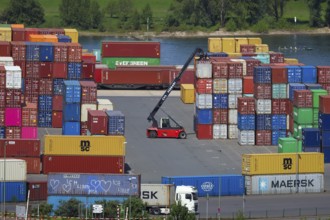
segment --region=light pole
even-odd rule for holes
[[[129,180],[130,185],[129,186],[129,220],[131,219],[131,190],[132,186],[131,188],[132,183],[133,182],[131,181],[136,179],[136,177],[130,177]]]

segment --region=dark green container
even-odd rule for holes
[[[321,89],[314,89],[316,90],[311,90],[313,98],[313,108],[319,108],[319,96],[322,95],[326,95],[328,94],[327,90]]]
[[[313,122],[313,108],[300,108],[294,107],[294,113],[293,111],[294,120],[296,123],[301,124],[312,124]]]
[[[313,125],[311,124],[306,125],[304,124],[300,125],[302,124],[297,124],[295,121],[294,126],[294,131],[293,136],[296,138],[300,138],[301,140],[302,136],[302,128],[313,128]]]
[[[116,65],[125,65],[125,66],[129,65],[148,66],[156,65],[160,65],[160,58],[151,58],[133,57],[108,57],[106,58],[102,58],[102,63],[107,65],[109,69],[115,69],[116,67]]]

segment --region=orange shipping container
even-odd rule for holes
[[[24,24],[11,24],[11,28],[24,28]]]
[[[43,38],[43,42],[58,42],[58,39],[56,35],[43,35],[44,39]]]
[[[29,40],[31,42],[43,42],[43,35],[35,34],[30,34],[29,37],[28,41]]]

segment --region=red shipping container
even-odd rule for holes
[[[14,108],[18,108],[21,107],[22,100],[22,93],[21,89],[6,89],[5,96],[6,94],[5,99],[6,107]]]
[[[294,90],[294,96],[293,105],[297,107],[306,108],[312,108],[313,106],[313,96],[311,91],[309,90]]]
[[[39,95],[52,95],[53,93],[53,80],[50,78],[41,78],[39,82]]]
[[[101,83],[102,81],[102,72],[103,70],[107,70],[108,68],[107,66],[103,66],[99,64],[96,64],[95,66],[94,77],[94,81],[97,83]]]
[[[6,106],[6,89],[0,89],[0,108],[5,108]]]
[[[25,41],[25,28],[12,28],[12,41]]]
[[[39,78],[40,76],[40,62],[32,61],[26,61],[26,78]]]
[[[195,69],[193,68],[188,68],[181,77],[176,86],[177,87],[179,88],[179,85],[184,84],[194,84],[195,82]],[[174,76],[173,79],[179,74],[180,70],[170,70],[170,75]]]
[[[4,41],[0,41],[0,56],[5,57],[11,57],[11,47],[10,42]]]
[[[25,42],[11,42],[11,53],[14,61],[17,60],[21,61],[25,61],[26,59],[26,46]]]
[[[237,98],[238,104],[238,113],[243,114],[255,114],[255,98],[249,97],[239,97]]]
[[[255,141],[257,146],[268,146],[272,145],[272,131],[270,130],[256,130],[255,133],[256,131],[255,138],[256,136],[256,141]]]
[[[92,79],[94,78],[95,64],[96,63],[90,62],[83,62],[82,64],[82,68],[81,79]]]
[[[0,89],[5,89],[6,87],[6,71],[4,67],[5,66],[0,65]]]
[[[47,200],[47,181],[32,181],[28,180],[27,183],[27,188],[30,192],[30,198],[29,196],[30,201],[43,201]]]
[[[249,76],[253,76],[254,74],[254,67],[259,66],[260,66],[261,62],[262,61],[252,58],[248,58],[250,59],[246,59],[246,75]]]
[[[86,121],[84,122],[80,122],[80,126],[81,126],[80,130],[80,134],[84,136],[88,135],[87,134],[88,126],[87,127],[88,122]]]
[[[6,130],[6,138],[9,139],[21,139],[21,127],[9,127],[7,126],[5,130]]]
[[[229,62],[227,63],[228,65],[228,78],[242,78],[243,74],[243,64],[239,62]]]
[[[38,137],[38,128],[36,127],[21,127],[21,138],[26,139],[37,139]]]
[[[63,112],[61,111],[52,111],[52,128],[62,128],[62,122]]]
[[[96,62],[96,56],[94,54],[86,53],[88,54],[84,53],[82,55],[82,62],[90,62],[95,64]]]
[[[259,83],[255,83],[254,86],[254,97],[257,99],[271,99],[272,97],[272,84],[265,84]]]
[[[108,117],[105,111],[99,110],[88,110],[88,114],[87,127],[91,135],[106,135],[108,132]]]
[[[196,135],[197,139],[213,139],[213,125],[211,124],[197,124],[196,126],[195,124],[196,130]]]
[[[212,94],[213,90],[213,80],[211,79],[198,79],[196,82],[195,89],[196,87],[196,92],[200,94]]]
[[[25,101],[31,103],[38,103],[39,87],[39,79],[35,78],[26,78],[25,81]]]
[[[38,104],[32,103],[26,103],[26,107],[25,105],[22,109],[22,126],[27,127],[37,127],[38,110],[37,105]]]
[[[243,94],[254,94],[254,87],[253,76],[244,76],[243,79]]]
[[[63,96],[61,95],[54,95],[52,101],[53,110],[56,111],[62,111],[63,109]]]
[[[30,37],[29,38],[30,34],[34,35],[35,34],[39,34],[39,29],[37,28],[25,28],[25,40],[28,41],[29,41]]]
[[[240,52],[243,53],[255,53],[256,51],[256,46],[253,44],[241,44],[240,47]]]
[[[125,160],[125,156],[61,156],[43,155],[42,160],[42,165],[43,163],[42,170],[45,175],[52,172],[61,173],[59,172],[70,173],[102,173],[123,174],[124,172]]]
[[[139,57],[156,58],[160,58],[160,42],[125,42],[121,41],[105,42],[106,41],[102,42],[102,47],[101,49],[102,53],[102,57]]]
[[[283,53],[277,52],[269,52],[270,57],[270,61],[271,65],[273,63],[284,63],[284,57]]]
[[[81,44],[77,43],[67,43],[67,48],[68,56],[67,54],[68,62],[81,62],[82,52],[82,48]]]
[[[24,160],[26,161],[27,169],[27,174],[40,174],[41,168],[41,164],[40,157],[15,157],[15,159],[19,159]]]
[[[292,114],[292,110],[291,113],[290,113],[289,109],[289,105],[290,101],[289,99],[272,99],[272,114],[285,114],[289,115],[288,114]]]
[[[53,67],[53,63],[51,62],[40,62],[40,77],[43,78],[50,78],[52,77]]]
[[[17,139],[16,139],[0,139],[0,157],[4,157],[4,144],[7,143],[6,150],[6,156],[11,157],[20,157],[18,156],[25,157],[39,157],[40,155],[40,140]]]
[[[54,47],[54,62],[67,62],[68,60],[68,44],[66,43],[62,43],[56,42],[58,43],[53,43]]]
[[[53,68],[52,77],[55,78],[61,78],[66,79],[67,77],[67,63],[65,62],[54,62],[53,64]]]
[[[5,126],[5,108],[0,108],[0,126]]]
[[[329,94],[330,92],[330,83],[324,83],[320,85],[322,86],[322,88],[328,91]]]
[[[316,67],[317,69],[318,83],[330,83],[330,66],[318,66]]]
[[[325,114],[330,114],[330,95],[321,95],[323,96],[319,96],[319,111]]]
[[[293,115],[289,115],[289,131],[291,134],[292,136],[294,133],[294,119]]]
[[[22,78],[25,78],[26,76],[26,61],[24,60],[14,60],[14,66],[19,66],[21,68],[22,72]]]
[[[272,83],[277,84],[281,84],[288,83],[288,77],[287,68],[283,66],[271,66]]]
[[[80,81],[81,91],[81,103],[84,104],[95,104],[97,100],[97,86],[95,82],[91,81]]]
[[[228,122],[228,109],[213,109],[213,124],[227,124]]]
[[[223,78],[227,79],[228,77],[228,67],[227,62],[212,62],[212,70],[213,78]]]

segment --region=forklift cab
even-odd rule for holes
[[[171,128],[171,126],[170,119],[168,118],[160,118],[160,124],[159,122],[160,128]]]

